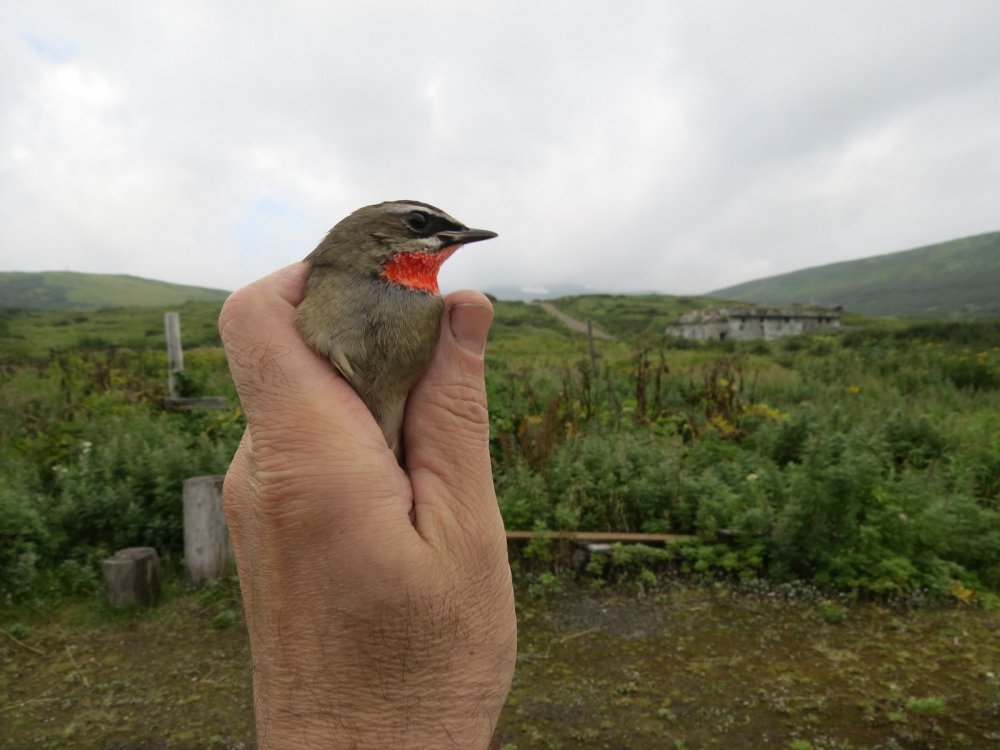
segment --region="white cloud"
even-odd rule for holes
[[[426,199],[470,224],[500,231],[500,239],[462,250],[442,271],[443,287],[577,283],[599,288],[700,292],[763,275],[1000,228],[1000,51],[994,40],[1000,9],[994,2],[714,2],[578,2],[478,4],[457,2],[308,3],[79,3],[33,0],[7,4],[0,35],[0,169],[0,268],[16,270],[59,268],[126,273],[233,288],[309,252],[333,222],[360,205],[395,198]]]

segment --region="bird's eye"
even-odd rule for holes
[[[429,222],[429,218],[427,214],[418,211],[414,211],[407,214],[405,218],[406,224],[412,229],[419,232],[427,229]]]

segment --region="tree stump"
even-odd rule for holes
[[[183,484],[184,557],[187,580],[190,586],[212,585],[230,574],[232,569],[233,553],[222,505],[222,489],[224,477],[212,475],[186,479]]]
[[[152,607],[158,602],[160,594],[159,560],[156,550],[151,547],[132,547],[117,551],[113,556],[102,561],[102,569],[107,600],[112,607],[118,608],[130,606],[139,606]]]

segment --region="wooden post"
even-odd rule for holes
[[[592,321],[588,319],[587,324],[588,345],[594,385],[595,383],[595,388],[600,378],[598,369],[596,348],[594,342],[594,335]]]
[[[231,573],[233,553],[222,505],[223,476],[203,476],[186,479],[183,484],[184,557],[188,583],[193,586],[212,585]]]
[[[202,397],[178,397],[176,390],[176,373],[183,372],[184,366],[182,343],[181,339],[179,314],[175,312],[166,312],[164,318],[168,363],[168,395],[164,402],[164,408],[190,410],[196,408],[222,409],[228,406],[226,399],[220,396]]]
[[[120,550],[102,562],[102,569],[107,599],[112,607],[142,606],[151,607],[157,604],[160,594],[159,560],[155,549],[151,547],[134,547]]]
[[[164,318],[165,332],[167,345],[168,365],[168,386],[169,398],[176,398],[175,373],[183,371],[184,367],[180,328],[179,314],[175,312],[166,312]]]

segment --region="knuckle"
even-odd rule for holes
[[[486,397],[482,388],[473,385],[463,384],[454,384],[434,392],[432,402],[436,408],[446,415],[449,427],[473,426],[478,427],[488,424],[488,413]]]
[[[246,294],[245,289],[241,289],[230,294],[223,304],[218,321],[218,329],[224,345],[230,333],[229,329],[234,323],[242,318],[246,304],[245,300]]]

